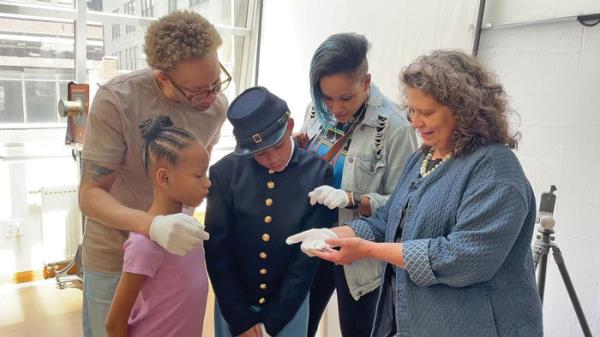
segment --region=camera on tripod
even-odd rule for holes
[[[540,224],[539,233],[536,238],[533,258],[534,262],[534,266],[538,273],[537,281],[538,283],[538,291],[540,298],[543,304],[545,287],[547,262],[549,252],[551,251],[574,308],[577,317],[585,337],[592,337],[591,331],[589,327],[565,264],[561,251],[555,242],[554,232],[553,228],[555,224],[553,214],[557,196],[553,193],[557,190],[555,185],[551,185],[549,192],[542,193],[538,214],[536,220]]]
[[[537,217],[536,222],[540,222],[544,216],[553,216],[556,200],[556,195],[553,193],[557,190],[556,185],[551,185],[549,192],[542,193]]]

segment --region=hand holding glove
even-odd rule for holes
[[[335,232],[329,229],[325,228],[320,228],[318,229],[312,229],[304,231],[288,237],[285,242],[289,245],[299,243],[301,242],[301,250],[307,255],[311,257],[315,256],[311,252],[311,250],[326,250],[332,248],[324,241],[332,238],[338,238]]]
[[[308,194],[310,200],[310,204],[314,205],[317,203],[327,206],[329,209],[342,208],[348,206],[350,202],[348,194],[345,190],[337,189],[327,185],[323,185],[316,188]]]
[[[150,239],[154,241],[171,253],[183,256],[196,247],[204,240],[208,240],[209,234],[204,230],[204,226],[199,223],[194,217],[183,213],[166,215],[159,215],[155,217],[150,226]]]

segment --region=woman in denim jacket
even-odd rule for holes
[[[361,215],[368,216],[386,203],[398,180],[405,160],[416,148],[416,136],[398,106],[385,97],[371,81],[366,56],[369,44],[365,36],[350,33],[332,35],[318,47],[311,62],[310,77],[312,101],[307,110],[301,136],[296,138],[303,146],[323,157],[334,147],[328,161],[334,168],[334,186],[320,186],[309,194],[312,204],[319,203],[339,210],[339,224],[346,224]],[[342,335],[346,337],[366,337],[370,334],[374,314],[381,269],[380,261],[372,259],[367,259],[345,266],[334,266],[329,262],[323,261],[311,290],[310,301],[309,336],[314,336],[321,316],[335,287],[338,297],[338,305]],[[339,142],[339,149],[335,151],[335,144]]]
[[[327,240],[323,251],[307,250],[312,254],[342,265],[365,258],[376,258],[385,262],[374,328],[372,337],[541,337],[543,333],[541,303],[536,288],[532,254],[530,247],[535,220],[535,199],[530,185],[510,146],[516,144],[516,139],[508,130],[506,95],[501,85],[472,57],[461,52],[437,51],[418,60],[403,70],[402,79],[412,125],[419,132],[424,144],[407,161],[396,189],[384,207],[379,208],[373,216],[354,220],[350,225],[332,229],[339,238]],[[309,233],[301,233],[303,244],[312,247],[317,233],[330,231],[326,229],[317,229]],[[328,247],[340,247],[338,251]]]

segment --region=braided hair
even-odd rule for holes
[[[144,169],[147,175],[149,165],[161,159],[165,159],[171,164],[176,165],[180,159],[182,150],[196,141],[195,136],[187,130],[173,126],[171,119],[167,116],[160,116],[153,119],[146,119],[139,124],[139,128],[144,142],[142,148],[142,162]]]

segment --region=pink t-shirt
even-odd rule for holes
[[[205,263],[204,251],[202,245],[184,256],[171,254],[142,234],[130,232],[128,240],[124,243],[124,258],[123,271],[148,276],[134,304],[129,321],[129,332],[131,337],[141,336],[148,337],[156,336],[165,337],[201,337],[208,293],[208,282]]]

